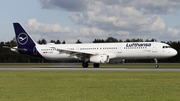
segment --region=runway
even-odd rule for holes
[[[167,71],[174,72],[180,72],[180,68],[88,68],[72,67],[0,67],[0,71],[164,71],[169,72]]]

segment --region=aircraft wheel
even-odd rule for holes
[[[155,68],[158,68],[160,66],[157,64],[156,63]]]
[[[94,68],[99,68],[99,64],[97,63],[95,63],[93,64]]]
[[[89,65],[90,64],[83,62],[85,63],[82,63],[83,68],[87,68]]]

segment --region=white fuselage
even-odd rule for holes
[[[36,45],[36,47],[38,51],[45,59],[51,60],[55,60],[74,59],[79,59],[79,57],[75,56],[71,56],[71,54],[69,54],[62,52],[56,50],[58,49],[63,49],[73,51],[85,52],[89,52],[97,54],[105,54],[109,56],[109,59],[152,59],[156,58],[157,59],[162,58],[166,58],[174,56],[177,54],[177,51],[168,45],[164,43],[154,42],[127,42],[123,43],[100,43],[82,44],[57,44],[59,45],[54,44],[40,45]],[[56,48],[51,48],[54,47]]]

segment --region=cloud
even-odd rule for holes
[[[51,32],[56,33],[69,33],[74,31],[68,27],[64,27],[64,28],[59,24],[45,24],[37,22],[37,21],[34,17],[33,19],[29,19],[27,22],[26,27],[27,27],[34,30],[36,32],[42,32],[47,33]]]
[[[110,5],[108,6],[94,7],[97,8],[93,11],[81,12],[83,13],[74,12],[70,14],[70,17],[75,24],[78,24],[83,25],[87,27],[94,27],[102,30],[108,33],[111,33],[112,36],[117,36],[118,32],[123,32],[121,31],[128,32],[130,33],[126,34],[121,34],[121,38],[123,38],[123,36],[125,36],[129,35],[129,38],[133,38],[137,36],[141,36],[143,37],[144,33],[147,37],[147,33],[156,35],[158,31],[161,31],[167,28],[166,27],[164,20],[157,15],[153,14],[144,14],[136,9],[132,7],[127,7],[123,8],[118,6],[119,5]]]
[[[36,0],[41,3],[43,8],[50,9],[60,9],[68,11],[79,12],[87,11],[97,9],[93,7],[95,6],[99,6],[99,4],[107,6],[118,6],[123,8],[126,7],[132,7],[136,9],[145,13],[162,14],[172,13],[176,12],[179,8],[180,6],[180,2],[177,0],[163,0],[163,3],[162,0],[127,0]]]
[[[104,36],[108,36],[107,32],[106,34],[105,31],[98,29],[94,27],[92,28],[82,28],[78,31],[83,34],[80,35],[85,36],[101,36],[99,37]]]
[[[130,35],[130,32],[128,31],[117,31],[116,34],[121,35]]]
[[[161,32],[160,35],[160,37],[164,40],[160,40],[163,41],[165,40],[166,41],[172,41],[179,40],[180,38],[180,31],[176,29],[172,28],[167,28],[167,29]],[[173,39],[175,40],[170,40]]]
[[[78,30],[74,30],[68,27],[63,27],[59,24],[46,24],[38,22],[34,17],[33,19],[31,19],[27,20],[26,25],[27,30],[31,33],[30,35],[37,41],[43,38],[48,40],[48,41],[52,40],[59,39],[62,41],[64,40],[68,42],[69,43],[74,43],[79,39],[83,42],[92,42],[92,39],[103,37],[107,37],[109,35],[106,32],[100,29],[96,28],[81,28],[77,31]]]
[[[82,11],[88,8],[86,6],[88,0],[38,0],[42,5],[43,8],[50,9],[58,9],[70,11]]]
[[[59,24],[46,24],[38,22],[34,17],[33,19],[29,19],[26,23],[26,27],[28,31],[32,33],[32,36],[34,36],[35,40],[38,40],[43,38],[51,40],[55,39],[59,39],[57,38],[61,39],[65,37],[65,36],[69,37],[68,36],[74,37],[72,36],[76,36],[70,33],[77,33],[77,31],[69,28],[70,27],[63,27]]]
[[[168,28],[168,33],[171,33],[171,36],[174,37],[178,37],[180,35],[180,31],[172,28]]]
[[[107,31],[111,30],[118,31],[123,30],[140,29],[138,30],[144,29],[148,29],[149,31],[149,28],[153,30],[153,31],[156,30],[163,29],[165,26],[165,24],[163,20],[156,15],[143,15],[142,13],[131,7],[124,8],[113,6],[109,6],[111,7],[105,7],[104,10],[108,12],[103,12],[98,10],[85,12],[81,13],[75,13],[77,12],[71,13],[70,17],[75,24],[81,24],[90,27],[97,27],[99,28]],[[160,23],[161,27],[157,27],[158,23]],[[118,13],[120,14],[117,14]]]
[[[180,7],[180,2],[177,0],[162,0],[149,0],[95,0],[42,0],[38,0],[42,5],[43,8],[48,9],[58,9],[66,11],[70,11],[71,13],[69,16],[71,20],[72,20],[74,24],[86,26],[85,27],[78,30],[76,34],[87,38],[104,37],[102,38],[110,36],[115,37],[120,39],[131,38],[149,38],[147,39],[155,38],[160,40],[167,39],[169,39],[165,37],[170,36],[175,36],[179,38],[178,33],[179,35],[178,30],[169,28],[166,25],[163,19],[158,16],[158,14],[175,14]],[[166,36],[161,36],[163,35],[168,35]],[[173,37],[169,37],[172,38],[173,40]]]

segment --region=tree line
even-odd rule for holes
[[[17,46],[17,44],[15,38],[13,40],[6,42],[0,42],[0,63],[43,63],[41,62],[50,63],[68,62],[70,61],[54,61],[44,60],[44,59],[31,56],[19,54],[13,52],[8,49],[2,47],[4,46],[13,47]],[[120,39],[119,40],[115,38],[111,37],[106,38],[108,39],[95,39],[91,42],[94,43],[105,43],[122,42],[153,42],[157,40],[155,39],[147,39],[145,40],[137,38],[138,39],[127,39],[124,41]],[[163,59],[159,59],[158,62],[161,63],[179,63],[180,61],[180,54],[178,53],[177,55],[171,58]],[[169,44],[171,47],[175,49],[179,52],[180,52],[180,41],[171,41],[165,42],[161,41],[161,42]],[[131,63],[154,63],[154,60],[152,59],[143,60],[139,59],[140,60],[127,60],[124,62]],[[64,41],[61,42],[60,40],[50,40],[50,43],[61,44],[66,44],[66,42]],[[38,44],[47,44],[47,41],[44,39],[42,39],[37,41]],[[76,44],[80,44],[82,43],[79,39],[74,43]],[[76,62],[78,61],[73,61]]]

